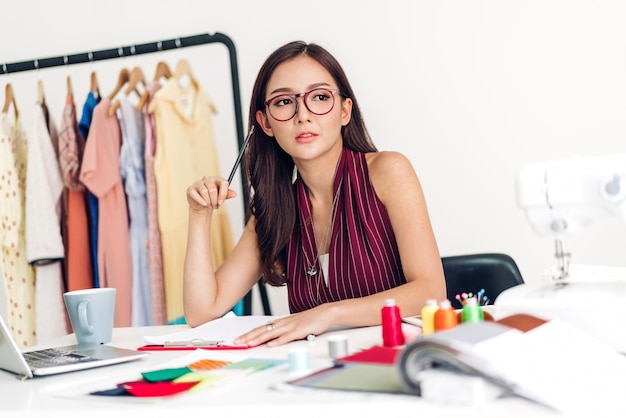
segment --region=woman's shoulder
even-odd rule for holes
[[[394,176],[408,172],[413,172],[413,166],[405,155],[399,152],[393,151],[379,151],[365,154],[368,169],[370,173],[370,177],[377,177]]]
[[[364,154],[365,156],[369,172],[369,176],[375,191],[384,203],[389,195],[391,196],[398,192],[398,188],[406,187],[413,181],[418,180],[415,171],[409,159],[403,153],[392,151],[381,151]]]

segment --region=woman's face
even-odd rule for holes
[[[346,125],[350,120],[352,103],[351,99],[343,99],[339,93],[333,92],[338,86],[328,71],[315,60],[306,55],[281,63],[274,71],[267,84],[265,100],[277,98],[270,103],[265,112],[257,111],[256,118],[258,123],[267,135],[275,137],[280,147],[297,161],[313,159],[332,150],[340,150],[342,146],[341,127]],[[304,96],[294,98],[289,96],[308,92],[316,90],[307,96],[308,108]],[[297,111],[291,119],[281,121],[276,119],[287,119],[295,110],[295,102],[297,102]],[[324,114],[315,114],[325,112],[334,99],[334,104],[331,110]]]

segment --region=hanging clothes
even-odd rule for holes
[[[36,102],[34,112],[34,125],[33,134],[28,147],[28,160],[26,182],[26,255],[29,263],[36,268],[35,308],[37,343],[43,343],[68,333],[68,322],[62,294],[65,289],[62,272],[62,262],[65,252],[60,228],[61,216],[61,198],[63,191],[63,184],[54,145],[58,143],[58,135],[52,118],[48,116],[48,121],[42,104]]]
[[[35,269],[29,265],[26,254],[25,225],[25,197],[28,144],[26,136],[17,117],[11,122],[9,115],[3,111],[0,115],[0,220],[0,238],[2,263],[5,277],[5,291],[9,302],[8,326],[17,344],[22,347],[26,347],[36,344],[35,313]]]
[[[154,170],[154,158],[156,150],[156,140],[154,128],[154,115],[146,111],[153,96],[161,87],[160,83],[154,79],[145,87],[148,95],[143,108],[143,112],[145,132],[145,150],[144,159],[147,206],[148,236],[149,271],[151,286],[151,293],[152,319],[154,325],[163,325],[167,324],[163,270],[161,239],[157,216],[157,205],[156,182]]]
[[[87,191],[88,199],[88,206],[89,228],[90,239],[91,261],[93,272],[93,287],[100,287],[98,263],[98,198],[89,190]],[[89,92],[85,101],[81,118],[78,127],[80,133],[85,140],[87,140],[93,117],[93,112],[100,100],[93,92]]]
[[[130,230],[129,229],[132,264],[132,309],[131,322],[132,326],[148,326],[153,324],[151,303],[152,299],[149,273],[148,248],[147,250],[148,236],[147,203],[146,192],[144,159],[145,147],[145,132],[143,116],[129,100],[127,96],[123,94],[119,96],[120,106],[117,113],[121,128],[122,142],[120,159],[121,175],[124,185],[129,213]]]
[[[184,195],[186,188],[195,181],[205,175],[220,175],[220,171],[213,136],[212,116],[215,111],[214,105],[194,78],[186,88],[181,87],[176,77],[170,79],[155,94],[149,106],[149,112],[155,114],[156,150],[154,166],[157,189],[158,219],[161,236],[167,315],[169,323],[184,323],[182,288],[182,278],[186,246],[188,219],[188,204]],[[233,247],[232,229],[226,210],[214,211],[211,236],[213,252],[213,262],[216,267],[221,264]]]
[[[8,296],[6,291],[6,287],[4,271],[2,264],[3,257],[0,256],[0,314],[6,325],[8,322],[8,314],[9,310],[8,303]],[[2,213],[1,208],[0,209],[0,213]]]
[[[66,288],[70,291],[85,289],[94,287],[92,260],[89,234],[88,201],[87,191],[79,179],[79,175],[85,146],[85,141],[78,129],[74,99],[72,94],[67,94],[61,125],[59,137],[59,163],[62,173],[63,183],[65,187],[63,199],[63,223],[65,251]]]
[[[126,200],[120,174],[120,155],[121,139],[120,126],[117,117],[108,115],[112,100],[104,97],[94,109],[93,118],[85,148],[80,175],[80,180],[98,199],[98,271],[100,286],[117,288],[114,327],[127,327],[131,325],[131,305],[132,275],[128,215]]]

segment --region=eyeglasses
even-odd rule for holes
[[[306,92],[292,95],[284,94],[275,96],[265,101],[264,104],[273,118],[278,121],[287,121],[291,119],[297,114],[299,107],[297,98],[302,97],[304,104],[309,111],[316,115],[323,115],[328,113],[333,109],[335,101],[334,95],[341,92],[336,89],[317,88]]]

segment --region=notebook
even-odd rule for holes
[[[73,345],[23,352],[22,353],[18,347],[2,317],[0,315],[0,369],[14,373],[22,380],[35,377],[52,375],[80,370],[88,369],[120,363],[138,359],[146,356],[147,354],[133,350],[129,350],[101,344]]]

